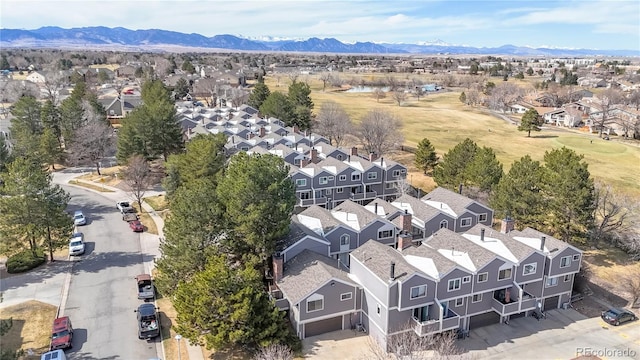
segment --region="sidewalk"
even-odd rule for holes
[[[63,184],[70,186],[76,186],[99,194],[113,201],[115,209],[115,202],[123,200],[135,200],[124,190],[97,182],[76,178],[93,170],[88,168],[71,171],[67,171],[68,169],[53,173],[54,183]],[[141,233],[141,247],[142,253],[152,255],[143,257],[144,267],[151,273],[155,266],[155,259],[161,256],[159,248],[160,238],[164,237],[163,229],[164,227],[164,221],[149,204],[143,201],[142,206],[143,210],[148,213],[156,225],[158,231],[158,235],[152,234],[145,232]],[[202,349],[198,346],[193,346],[187,340],[185,342],[190,360],[204,360]],[[110,190],[110,192],[103,192],[68,183],[72,179],[79,182],[103,187],[106,190]],[[151,190],[144,193],[146,197],[164,194],[164,192]]]

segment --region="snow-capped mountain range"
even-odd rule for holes
[[[479,54],[526,56],[636,56],[640,55],[637,50],[623,50],[566,49],[547,47],[534,48],[525,46],[504,45],[499,47],[477,47],[449,44],[439,39],[432,41],[419,42],[415,44],[363,42],[346,43],[333,38],[290,39],[266,36],[258,38],[250,38],[226,34],[209,37],[194,33],[189,34],[158,29],[132,30],[120,27],[112,28],[99,26],[65,29],[58,27],[43,27],[33,30],[11,29],[0,29],[0,48],[34,47],[43,48],[76,48],[80,47],[92,49],[109,48],[126,48],[144,50],[158,49],[164,46],[176,46],[196,49],[201,48],[260,52],[265,51],[369,54]]]

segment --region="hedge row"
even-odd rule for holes
[[[46,262],[46,256],[43,250],[39,249],[36,252],[35,257],[31,250],[26,250],[16,254],[8,258],[6,264],[8,273],[18,273],[27,271],[37,267],[41,265]]]

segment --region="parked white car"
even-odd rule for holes
[[[74,233],[71,238],[69,245],[69,254],[72,256],[83,255],[85,252],[85,246],[84,237],[82,233]]]
[[[87,220],[82,211],[80,210],[74,212],[74,217],[73,215],[74,221],[74,225],[77,226],[86,225],[87,221]]]

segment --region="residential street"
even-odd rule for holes
[[[74,324],[74,347],[66,353],[70,359],[146,359],[158,357],[157,345],[159,338],[154,342],[138,340],[136,316],[134,311],[141,302],[137,299],[134,278],[137,274],[148,272],[143,263],[145,255],[152,258],[153,254],[148,254],[141,250],[141,235],[131,231],[115,207],[115,202],[97,193],[73,186],[64,186],[72,196],[69,210],[83,209],[88,219],[88,225],[77,228],[85,235],[86,253],[72,260],[72,269],[66,303],[61,305],[60,313],[71,317]]]

